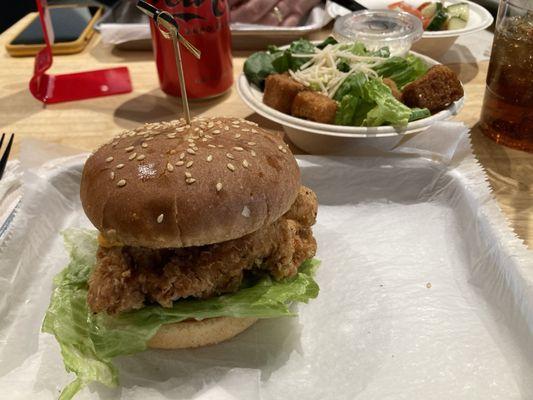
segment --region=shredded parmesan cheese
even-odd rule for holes
[[[317,49],[314,54],[292,54],[292,57],[301,58],[311,58],[296,71],[288,70],[291,77],[305,86],[318,91],[330,97],[333,97],[346,78],[352,74],[360,71],[369,77],[377,77],[377,73],[372,68],[383,62],[386,58],[374,56],[362,56],[356,55],[347,50],[345,42],[333,45],[328,45],[323,50]],[[349,68],[349,72],[343,72],[338,70],[337,65],[341,62],[345,62]]]

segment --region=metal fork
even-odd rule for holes
[[[2,179],[7,163],[14,137],[14,133],[12,133],[5,149],[0,159],[0,180]],[[0,139],[0,150],[1,150],[6,134],[2,132],[2,135]]]

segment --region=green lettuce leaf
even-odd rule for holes
[[[379,126],[385,124],[389,124],[395,126],[406,126],[411,115],[411,109],[400,102],[393,96],[390,88],[384,84],[380,77],[377,79],[371,79],[366,82],[364,87],[367,100],[372,100],[377,104],[367,114],[363,122],[364,126]]]
[[[360,99],[350,94],[348,94],[343,96],[339,104],[335,117],[335,125],[342,125],[351,126],[353,121],[355,112],[359,104]]]
[[[366,75],[362,72],[353,73],[346,78],[337,90],[333,98],[334,100],[341,101],[345,95],[351,95],[357,98],[364,98],[365,95],[364,90],[364,86],[367,81]]]
[[[147,341],[155,334],[161,325],[178,322],[191,318],[200,319],[224,316],[241,317],[271,318],[296,315],[288,308],[291,302],[305,302],[318,296],[319,287],[312,277],[319,263],[317,260],[308,260],[302,264],[296,277],[276,282],[266,275],[252,286],[241,288],[238,292],[204,300],[177,300],[171,308],[152,306],[114,316],[103,314],[91,314],[86,303],[88,277],[95,262],[97,246],[97,231],[70,229],[63,233],[66,248],[70,254],[70,263],[54,280],[55,286],[41,331],[55,335],[60,347],[66,370],[76,374],[76,379],[62,390],[60,400],[70,399],[89,382],[99,382],[110,387],[118,385],[118,375],[111,358],[121,355],[131,354],[145,350]]]
[[[358,126],[362,125],[367,126],[379,126],[384,124],[388,124],[396,126],[405,126],[408,122],[411,115],[411,109],[395,99],[389,87],[383,83],[381,78],[374,78],[368,79],[361,71],[350,75],[345,80],[334,95],[334,99],[340,102],[335,118],[336,124]]]
[[[277,73],[273,65],[273,62],[277,55],[267,52],[262,51],[254,53],[249,57],[246,60],[244,64],[243,70],[248,82],[255,85],[262,90],[264,89],[265,80],[269,75]]]
[[[406,58],[402,57],[394,56],[382,62],[373,68],[380,76],[392,79],[397,85],[400,90],[407,84],[417,79],[426,73],[428,68],[425,62],[420,58],[413,55],[408,55]]]

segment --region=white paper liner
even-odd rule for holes
[[[298,307],[299,317],[261,321],[232,341],[216,346],[188,351],[149,351],[117,360],[122,386],[114,390],[95,385],[81,392],[78,398],[154,399],[159,398],[208,399],[327,399],[516,399],[532,397],[533,267],[532,256],[511,231],[491,194],[485,176],[469,150],[464,125],[449,122],[440,124],[387,156],[349,158],[299,157],[304,182],[316,190],[320,200],[319,217],[315,229],[322,265],[316,276],[322,291],[317,299]],[[78,199],[80,172],[85,155],[50,161],[45,167],[25,171],[26,194],[13,230],[10,247],[0,252],[0,393],[9,393],[9,399],[54,398],[70,378],[64,370],[55,338],[38,332],[47,306],[54,276],[68,262],[58,231],[70,226],[89,226]]]

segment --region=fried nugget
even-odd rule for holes
[[[334,122],[337,109],[337,102],[323,94],[316,92],[308,91],[304,91],[297,94],[292,104],[291,113],[293,116],[302,118],[317,122],[330,124]]]
[[[463,88],[456,74],[449,68],[443,65],[437,65],[430,68],[426,74],[405,86],[402,95],[402,102],[409,107],[428,108],[432,114],[445,108],[453,102],[464,96]]]
[[[304,85],[291,78],[287,73],[283,74],[277,74],[269,75],[266,79],[263,100],[264,104],[284,113],[290,114],[293,101],[296,95],[305,89]]]
[[[392,94],[397,100],[401,101],[402,94],[399,90],[396,84],[392,79],[388,78],[383,78],[383,83],[388,86],[391,90]]]

